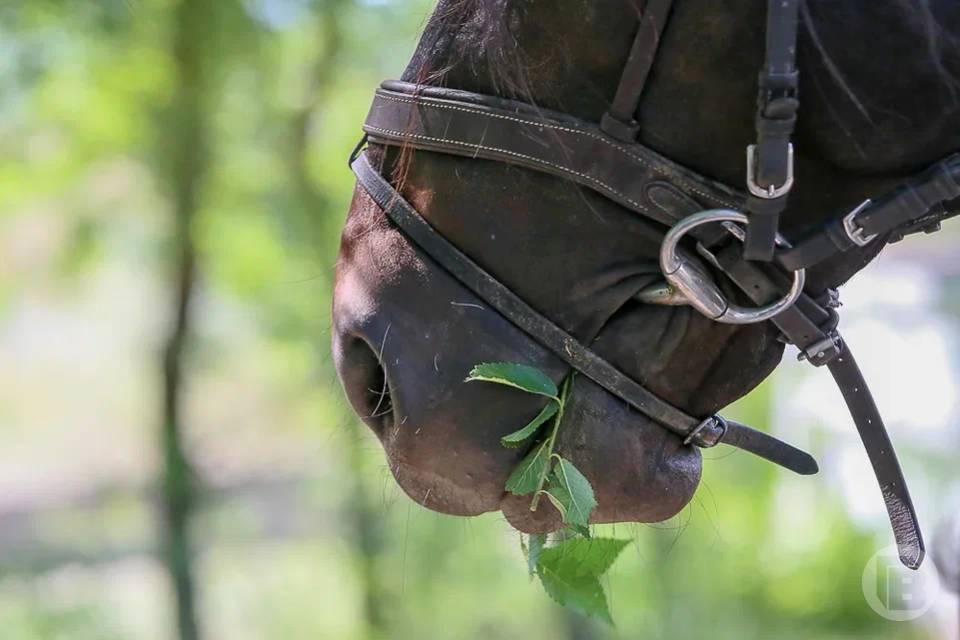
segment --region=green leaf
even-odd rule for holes
[[[537,573],[545,590],[558,604],[572,609],[584,615],[598,618],[612,625],[606,595],[599,580],[629,541],[625,540],[599,538],[591,540],[574,538],[542,551],[537,564]]]
[[[547,497],[553,505],[560,513],[563,520],[566,521],[566,505],[558,499],[558,498],[552,491],[552,487],[547,489],[540,492],[540,493],[547,496]]]
[[[546,541],[546,534],[531,534],[529,537],[529,543],[527,553],[528,571],[531,576],[535,574],[541,553],[544,548]]]
[[[578,534],[582,536],[587,539],[591,539],[591,534],[589,529],[587,526],[575,525],[568,525],[567,529],[574,534]]]
[[[521,462],[514,470],[505,484],[505,490],[515,495],[526,495],[538,491],[540,487],[540,480],[546,470],[547,465],[550,460],[550,454],[548,446],[549,442],[545,441],[535,447]]]
[[[610,567],[622,550],[629,544],[630,540],[607,538],[596,538],[589,540],[578,538],[574,538],[565,541],[559,545],[543,550],[540,557],[542,562],[548,562],[563,573],[569,573],[577,575],[592,575],[596,577],[602,576]]]
[[[589,519],[597,504],[593,489],[588,479],[569,461],[557,454],[558,463],[553,469],[551,476],[551,483],[548,491],[553,498],[564,506],[560,510],[565,523],[575,530],[586,529],[589,523]]]
[[[476,381],[489,382],[514,387],[530,393],[557,399],[558,390],[554,382],[540,370],[533,367],[517,363],[499,362],[501,363],[482,363],[475,366],[466,379],[467,382]]]
[[[507,448],[516,448],[521,446],[538,431],[540,426],[556,414],[559,408],[559,404],[555,401],[550,401],[531,422],[521,429],[505,436],[501,438],[501,445]]]
[[[598,578],[586,575],[574,576],[563,574],[557,571],[550,565],[545,566],[541,565],[538,569],[538,575],[545,591],[556,602],[560,605],[571,609],[582,615],[598,618],[612,625],[613,624],[604,590]]]
[[[560,491],[565,491],[555,487],[551,487],[538,493],[548,496],[547,497],[560,514],[562,519],[568,526],[564,530],[571,535],[579,535],[589,539],[591,536],[589,527],[584,525],[572,524],[567,523],[567,509],[565,504],[554,494]]]

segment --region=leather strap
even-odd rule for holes
[[[376,93],[363,129],[372,142],[499,161],[538,170],[570,180],[594,190],[627,208],[667,226],[675,224],[673,199],[692,194],[702,208],[717,207],[739,209],[745,199],[742,194],[701,176],[636,143],[623,143],[607,136],[594,124],[553,112],[535,109],[523,103],[460,92],[391,81],[384,83]]]
[[[960,154],[954,154],[931,167],[909,182],[882,199],[861,211],[854,219],[855,224],[867,235],[877,235],[923,219],[932,208],[960,197]]]
[[[360,184],[390,219],[422,250],[476,295],[572,367],[662,426],[684,438],[687,443],[706,448],[722,443],[738,447],[805,476],[818,471],[816,461],[808,454],[767,434],[717,416],[698,420],[663,400],[624,374],[568,333],[532,308],[433,229],[399,193],[369,163],[364,153],[351,164]]]
[[[609,109],[602,117],[600,127],[607,134],[622,141],[635,142],[640,126],[635,117],[650,71],[653,65],[663,32],[674,0],[647,0],[631,50],[623,71],[614,99]]]
[[[922,231],[937,231],[942,221],[960,213],[960,209],[944,205],[960,197],[960,154],[954,154],[929,168],[910,181],[876,202],[869,201],[853,212],[827,222],[822,228],[806,237],[789,249],[778,253],[777,260],[785,269],[794,270],[814,265],[858,245],[862,245],[877,237],[894,234],[881,240],[887,242],[900,240],[907,234]]]
[[[797,345],[803,358],[816,366],[827,365],[844,399],[874,470],[887,510],[901,560],[905,566],[914,569],[919,568],[924,556],[924,545],[918,520],[895,451],[868,386],[849,348],[835,329],[836,316],[808,297],[804,297],[793,306],[771,320],[791,343]],[[717,263],[734,283],[759,305],[777,297],[779,289],[761,269],[739,257],[737,247],[731,245],[717,254]]]
[[[841,354],[829,363],[828,367],[836,382],[852,415],[878,481],[897,545],[901,562],[912,570],[920,567],[925,554],[925,548],[916,514],[894,448],[884,427],[882,418],[852,353],[841,341]]]
[[[817,366],[826,364],[843,396],[873,468],[883,496],[901,560],[907,566],[914,569],[920,567],[924,554],[924,546],[918,520],[894,449],[868,386],[849,348],[836,330],[838,315],[804,293],[794,305],[772,319],[787,341],[800,349],[802,358]],[[733,238],[726,238],[712,246],[700,243],[698,250],[722,271],[756,304],[766,304],[780,296],[786,284],[784,276],[771,266],[743,259],[742,248]],[[688,215],[696,211],[688,209],[683,214]]]
[[[774,196],[772,191],[767,195],[751,194],[746,206],[750,220],[745,241],[744,255],[749,260],[768,261],[773,259],[777,229],[780,215],[786,207],[792,173],[792,152],[790,144],[799,105],[797,97],[798,73],[795,64],[795,56],[798,25],[799,0],[768,0],[765,62],[759,76],[758,98],[756,119],[757,141],[753,153],[753,164],[748,170],[748,179],[760,192],[782,188],[782,194]]]

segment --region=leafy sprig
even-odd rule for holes
[[[599,580],[629,541],[590,537],[589,520],[597,504],[592,485],[573,463],[555,452],[556,442],[573,379],[572,372],[564,381],[559,391],[553,380],[539,369],[518,363],[497,362],[477,364],[466,378],[467,383],[477,381],[503,385],[547,398],[547,403],[531,421],[521,428],[501,438],[502,447],[519,448],[535,443],[507,480],[505,490],[517,496],[533,495],[530,506],[531,511],[537,511],[542,497],[546,498],[560,514],[567,531],[562,541],[547,548],[545,535],[529,535],[527,543],[521,542],[531,575],[536,574],[548,595],[561,605],[612,624],[606,595]],[[538,442],[537,437],[549,421],[549,432]]]

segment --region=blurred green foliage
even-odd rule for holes
[[[201,627],[209,638],[453,639],[458,638],[920,638],[924,628],[889,623],[870,612],[860,591],[860,572],[877,544],[873,533],[852,525],[837,497],[816,480],[794,478],[747,456],[708,461],[703,487],[692,505],[668,524],[603,526],[601,533],[633,538],[606,584],[617,626],[611,630],[562,612],[528,579],[517,536],[497,513],[466,521],[430,513],[408,500],[393,484],[377,445],[344,405],[328,353],[332,268],[354,181],[344,160],[355,142],[371,90],[380,79],[399,75],[428,13],[431,1],[216,0],[206,48],[214,79],[208,98],[211,163],[193,229],[202,271],[189,375],[187,440],[204,490],[194,525]],[[154,361],[167,308],[170,212],[165,180],[170,121],[162,117],[175,83],[170,52],[172,0],[10,0],[0,4],[0,250],[0,321],[10,320],[37,295],[51,312],[71,317],[89,300],[99,300],[92,314],[76,316],[118,331],[135,317],[145,325],[128,347],[137,363],[127,369],[108,361],[70,377],[38,375],[22,403],[0,394],[0,441],[57,461],[33,469],[57,478],[56,486],[97,488],[73,498],[14,509],[0,523],[0,635],[6,639],[162,638],[172,636],[171,596],[155,551],[156,401]],[[758,425],[771,422],[772,383],[765,385],[737,408],[738,416]],[[88,456],[52,444],[75,420],[92,423]],[[97,349],[114,341],[110,331],[88,335]],[[99,475],[117,449],[121,472]],[[77,384],[91,403],[74,413]],[[65,423],[49,416],[57,405],[70,409]],[[104,281],[113,295],[97,294]]]

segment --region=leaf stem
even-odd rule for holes
[[[571,385],[574,374],[572,371],[565,379],[561,388],[560,396],[556,399],[558,403],[558,410],[555,416],[550,434],[546,443],[547,451],[547,463],[544,467],[538,480],[537,488],[531,501],[530,511],[537,511],[542,490],[552,465],[552,460],[556,439],[562,419],[563,419],[568,392]]]

